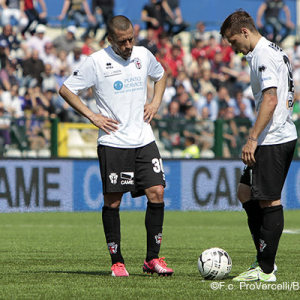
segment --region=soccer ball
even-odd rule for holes
[[[228,253],[224,250],[220,248],[211,248],[206,250],[199,256],[198,261],[198,268],[200,273],[204,279],[222,279],[226,277],[230,273],[232,266],[232,261]]]

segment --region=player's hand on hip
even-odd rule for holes
[[[254,154],[257,147],[257,141],[255,141],[250,139],[249,138],[247,142],[242,149],[242,159],[243,163],[249,166],[253,166],[254,165],[256,161],[255,160]]]
[[[148,123],[150,123],[153,118],[157,112],[158,110],[158,108],[151,103],[150,104],[146,104],[144,107],[144,121]]]
[[[110,132],[114,132],[114,131],[118,130],[118,126],[119,122],[115,120],[104,116],[100,114],[95,114],[91,120],[92,123],[97,127],[103,130],[105,133],[110,134]]]

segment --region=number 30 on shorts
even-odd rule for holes
[[[153,158],[152,160],[153,168],[154,172],[159,173],[161,172],[164,173],[163,165],[161,157],[160,159],[156,158]]]

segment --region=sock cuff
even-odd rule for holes
[[[283,207],[280,203],[280,205],[268,207],[263,208],[264,215],[265,214],[270,213],[278,211],[282,211],[283,209]]]
[[[242,204],[243,208],[247,211],[249,210],[256,209],[260,208],[259,203],[258,201],[254,200],[250,200]]]
[[[102,208],[102,212],[111,212],[114,213],[112,212],[119,213],[119,208],[114,208],[106,206],[103,206]]]
[[[155,209],[158,208],[164,208],[165,205],[164,202],[160,203],[153,203],[148,201],[147,204],[148,207],[151,208]]]

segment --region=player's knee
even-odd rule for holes
[[[146,194],[149,201],[155,203],[161,203],[163,202],[164,192],[164,187],[162,185],[159,185],[151,187],[146,190]]]
[[[104,194],[104,206],[106,206],[112,208],[119,208],[120,206],[122,195],[122,193],[107,193],[109,194]]]
[[[238,198],[241,203],[244,203],[250,200],[251,196],[251,191],[250,187],[244,184],[240,184],[238,185],[237,196]]]

